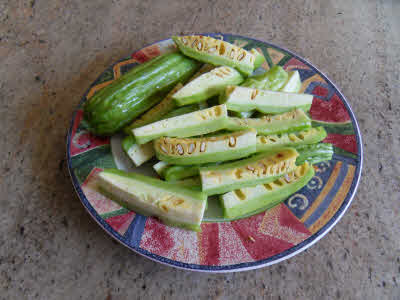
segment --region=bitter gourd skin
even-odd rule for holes
[[[206,194],[171,183],[150,177],[138,174],[125,172],[120,170],[112,169],[106,169],[98,174],[99,190],[121,205],[138,213],[157,217],[166,224],[196,231],[200,231],[200,226],[205,210],[207,199]]]
[[[186,165],[201,164],[213,162],[220,162],[242,158],[256,152],[256,136],[257,132],[253,129],[250,130],[235,132],[223,135],[209,137],[189,138],[176,138],[162,137],[154,141],[154,148],[158,159],[172,164],[181,165]]]
[[[218,67],[208,72],[201,75],[188,83],[181,89],[174,94],[173,98],[178,106],[186,105],[200,102],[204,101],[216,95],[218,95],[224,90],[226,86],[231,85],[240,84],[244,80],[242,76],[239,72],[232,68],[225,66],[221,66],[223,67]]]
[[[199,63],[179,53],[169,53],[155,60],[155,62],[136,67],[96,93],[84,104],[84,117],[90,131],[95,134],[104,136],[111,135],[115,133],[127,125],[138,116],[157,103],[152,102],[152,96],[160,92],[166,92],[178,83],[186,80],[200,67]]]
[[[288,73],[280,66],[276,65],[264,73],[256,76],[248,77],[240,86],[244,87],[262,89],[274,91],[277,91],[282,88],[285,84],[288,78]]]
[[[204,167],[200,168],[200,175],[202,182],[202,190],[209,195],[220,194],[237,189],[273,181],[280,176],[295,169],[295,164],[298,154],[296,150],[291,148],[278,149],[278,150],[260,154],[255,156],[230,163],[227,163],[212,167]]]
[[[301,109],[297,109],[292,111],[281,114],[266,116],[261,117],[263,118],[243,118],[229,117],[226,123],[226,129],[234,131],[239,130],[243,130],[252,128],[256,129],[259,135],[267,135],[280,133],[293,132],[309,128],[311,127],[311,119]]]
[[[225,92],[221,94],[220,103],[225,103],[229,110],[240,112],[255,110],[263,113],[270,114],[276,114],[286,112],[298,108],[308,111],[312,105],[313,96],[308,94],[300,94],[263,90],[238,86],[227,86]]]
[[[295,147],[298,152],[299,152],[299,156],[296,161],[296,165],[297,163],[299,165],[305,163],[303,162],[307,162],[311,164],[315,164],[324,161],[331,160],[333,156],[334,152],[333,145],[329,143],[317,143],[319,144],[304,145],[300,145]]]
[[[311,128],[301,131],[297,132],[280,134],[276,134],[261,136],[257,136],[257,152],[267,151],[281,147],[292,147],[300,145],[313,144],[317,143],[323,140],[328,135],[323,127],[318,127],[316,128]]]
[[[124,138],[122,142],[122,147],[124,151],[129,157],[135,165],[135,166],[139,166],[148,161],[155,155],[155,152],[152,143],[148,143],[140,145],[136,143],[134,137],[129,135]]]
[[[132,132],[139,144],[145,143],[163,136],[174,137],[186,137],[195,136],[217,131],[221,129],[225,128],[227,117],[226,105],[219,105],[213,107],[186,114],[171,118],[158,121],[132,130]]]
[[[163,116],[175,109],[176,105],[172,98],[173,95],[180,90],[184,86],[180,83],[178,83],[159,103],[143,114],[138,118],[133,121],[130,125],[124,128],[124,130],[127,134],[131,134],[132,129],[143,126],[156,121],[161,120]]]
[[[256,56],[250,52],[242,48],[221,40],[206,36],[194,35],[192,36],[173,36],[172,39],[182,53],[197,60],[217,66],[228,66],[236,69],[247,76],[253,72],[255,63],[259,65],[259,56],[256,61]]]
[[[271,208],[285,200],[289,196],[304,187],[311,179],[314,175],[315,172],[313,167],[309,163],[305,163],[302,165],[297,167],[292,171],[279,178],[272,182],[251,187],[248,187],[232,191],[220,196],[221,205],[223,208],[225,218],[238,218],[261,212]]]

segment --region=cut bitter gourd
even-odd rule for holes
[[[206,205],[207,197],[204,193],[195,191],[191,189],[150,177],[114,169],[106,169],[98,174],[100,191],[121,205],[138,213],[146,215],[157,216],[160,220],[169,225],[175,226],[197,231],[200,231],[200,226]]]
[[[184,86],[179,82],[160,102],[131,123],[130,125],[124,128],[124,130],[127,134],[131,134],[131,130],[135,128],[140,127],[159,120],[163,118],[163,116],[172,111],[176,106],[175,102],[172,100],[172,96]]]
[[[241,118],[229,117],[226,124],[226,129],[231,130],[243,130],[252,128],[256,129],[259,135],[265,135],[297,131],[312,127],[311,126],[311,119],[300,108],[295,110],[281,114],[269,116],[264,116],[261,118]]]
[[[257,66],[260,62],[260,58],[257,54],[257,63],[256,60],[256,56],[252,53],[242,48],[221,40],[206,36],[194,35],[192,36],[173,36],[172,38],[181,52],[188,56],[200,61],[218,66],[223,65],[235,68],[248,76],[253,72],[255,65],[255,62]]]
[[[225,127],[227,118],[227,110],[225,105],[219,105],[213,107],[167,119],[161,120],[132,130],[134,136],[139,144],[143,144],[155,139],[163,136],[176,137],[187,137],[205,134],[223,129]]]
[[[165,178],[165,176],[164,174],[166,169],[170,166],[167,162],[161,161],[160,161],[154,165],[153,164],[153,168],[160,177]]]
[[[199,170],[200,166],[194,165],[190,166],[182,165],[170,165],[165,169],[164,173],[164,177],[166,181],[176,181],[199,175]]]
[[[292,171],[279,178],[272,182],[251,187],[248,187],[232,191],[221,196],[220,195],[221,205],[223,208],[225,218],[236,218],[253,213],[255,214],[273,207],[283,201],[289,196],[305,186],[311,179],[314,175],[314,169],[310,164],[306,163],[297,167]]]
[[[97,135],[112,135],[127,125],[138,116],[156,104],[151,96],[161,92],[166,92],[179,82],[183,82],[188,78],[200,67],[199,63],[179,53],[171,53],[164,55],[152,62],[147,63],[143,67],[139,66],[133,69],[111,83],[93,95],[84,105],[84,117],[90,131]]]
[[[223,135],[209,137],[189,138],[176,138],[162,137],[154,141],[154,148],[158,159],[172,164],[181,165],[186,165],[201,164],[213,162],[220,162],[242,158],[248,156],[256,151],[256,130],[252,129],[247,131],[241,131]]]
[[[327,136],[326,132],[323,127],[319,127],[315,128],[310,128],[306,130],[291,133],[277,134],[261,136],[257,136],[257,152],[267,151],[281,147],[292,147],[300,145],[313,144],[317,143],[323,140]]]
[[[186,84],[183,88],[178,91],[173,95],[173,99],[175,100],[176,104],[180,106],[204,101],[216,95],[218,95],[224,90],[226,86],[239,84],[243,81],[243,77],[239,72],[232,68],[225,66],[221,66],[223,67],[218,67],[208,72],[201,75],[195,79]]]
[[[152,143],[148,143],[140,145],[136,143],[136,142],[133,136],[129,135],[124,138],[122,142],[122,147],[125,152],[136,166],[139,166],[151,159],[155,154],[154,148]]]
[[[264,73],[256,76],[249,77],[240,85],[243,87],[262,89],[274,91],[277,91],[284,86],[288,78],[288,73],[280,66],[275,65],[270,69]]]
[[[299,93],[301,89],[301,79],[298,71],[291,71],[293,72],[289,72],[289,75],[287,80],[283,86],[280,90],[280,91],[290,93]]]
[[[221,103],[225,103],[230,111],[231,110],[240,112],[247,111],[256,110],[263,113],[274,114],[290,111],[296,108],[300,108],[307,112],[310,108],[313,100],[313,96],[308,94],[302,94],[288,93],[256,89],[237,86],[227,86],[220,99]]]
[[[249,186],[253,186],[258,184],[271,182],[280,176],[291,171],[295,168],[295,164],[298,154],[296,150],[291,148],[278,149],[278,150],[260,154],[249,158],[234,162],[222,164],[217,166],[200,168],[200,175],[202,182],[202,190],[209,195],[220,194],[233,190]]]
[[[333,145],[329,143],[317,143],[319,144],[301,145],[296,146],[296,150],[298,151],[299,155],[296,161],[296,164],[300,165],[307,161],[307,162],[311,164],[315,164],[324,161],[331,160],[334,153]]]
[[[262,66],[262,65],[266,60],[263,54],[258,51],[258,50],[253,48],[253,49],[250,50],[250,53],[254,55],[255,59],[254,60],[254,70]]]

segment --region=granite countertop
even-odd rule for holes
[[[295,1],[225,1],[132,1],[124,0],[102,1],[83,1],[3,0],[0,4],[0,148],[3,152],[0,162],[0,299],[270,299],[400,299],[400,228],[399,224],[400,182],[400,91],[399,79],[400,61],[400,1]],[[178,270],[155,263],[132,252],[109,237],[88,215],[75,194],[65,164],[65,146],[66,134],[72,114],[81,96],[90,84],[108,65],[149,43],[176,34],[192,32],[221,32],[242,34],[281,45],[307,58],[334,81],[348,99],[358,119],[362,133],[365,157],[363,174],[358,191],[350,208],[334,229],[318,243],[300,254],[282,263],[254,271],[230,274],[204,274]]]

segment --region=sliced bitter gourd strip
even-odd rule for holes
[[[200,168],[200,174],[202,182],[202,190],[209,195],[225,193],[232,190],[244,187],[257,185],[258,184],[271,182],[280,176],[295,169],[295,162],[298,155],[297,150],[290,148],[284,148],[278,150],[259,154],[249,158],[230,163],[227,163],[212,167],[206,167]]]
[[[178,106],[201,102],[206,100],[216,95],[218,95],[224,90],[226,86],[231,85],[239,84],[243,81],[243,77],[239,72],[232,68],[225,66],[221,66],[223,67],[218,67],[208,72],[201,75],[188,83],[181,89],[174,94],[173,98]]]
[[[170,181],[176,181],[180,180],[194,176],[199,175],[199,166],[195,165],[191,166],[170,165],[164,172],[164,174],[165,180]]]
[[[315,128],[311,128],[298,132],[260,136],[257,136],[257,152],[267,151],[273,149],[281,147],[292,147],[300,145],[310,144],[314,144],[319,142],[323,140],[327,136],[326,132],[323,127],[319,127]]]
[[[300,165],[307,161],[311,164],[315,164],[324,161],[331,160],[334,152],[333,145],[329,143],[317,143],[319,144],[304,145],[300,145],[295,147],[298,152],[299,152],[299,156],[296,161],[296,164]]]
[[[151,159],[155,154],[154,148],[152,143],[148,143],[140,145],[136,143],[136,142],[133,136],[129,135],[124,138],[122,142],[122,147],[125,152],[136,166],[139,166]]]
[[[256,151],[256,136],[257,132],[253,129],[250,130],[235,132],[223,135],[209,137],[189,138],[176,138],[162,137],[154,141],[154,147],[158,159],[172,164],[181,165],[186,165],[201,164],[213,162],[220,162],[242,158],[248,156]]]
[[[160,161],[154,165],[153,164],[153,168],[160,177],[165,178],[165,174],[164,174],[166,169],[170,166],[167,162],[161,161]]]
[[[241,112],[255,110],[263,113],[272,114],[276,114],[286,112],[298,108],[308,111],[312,105],[313,96],[308,94],[301,94],[272,91],[236,86],[227,86],[220,98],[221,103],[225,103],[229,110]]]
[[[294,93],[299,93],[301,89],[301,79],[298,71],[291,71],[293,72],[289,72],[289,76],[286,82],[282,88],[279,90],[283,92]]]
[[[173,36],[172,38],[182,53],[197,60],[214,65],[223,65],[235,68],[244,74],[249,75],[253,72],[255,63],[259,65],[259,56],[256,63],[256,56],[250,52],[244,49],[224,41],[205,36],[200,36],[194,35],[192,36]]]
[[[264,73],[256,76],[248,77],[240,86],[244,87],[253,88],[264,89],[266,90],[277,91],[284,86],[288,78],[288,73],[280,66],[275,65],[270,69]]]
[[[177,137],[187,137],[200,135],[216,131],[225,128],[227,117],[226,105],[219,105],[213,107],[167,119],[161,120],[132,130],[134,136],[139,144],[146,143],[162,136]]]
[[[231,130],[243,130],[247,129],[252,128],[256,129],[259,135],[265,135],[272,134],[289,132],[293,132],[305,129],[311,127],[311,119],[300,109],[299,109],[281,114],[269,116],[264,116],[261,118],[241,118],[229,117],[226,124],[226,129]]]
[[[100,191],[122,205],[138,213],[155,216],[161,219],[166,224],[193,230],[200,231],[200,226],[206,205],[207,196],[203,193],[154,178],[133,173],[128,173],[120,170],[112,169],[107,169],[98,174]]]
[[[239,218],[243,216],[249,216],[249,214],[255,214],[273,207],[283,201],[289,196],[305,186],[314,175],[314,169],[310,164],[306,163],[272,182],[251,187],[248,187],[232,191],[221,196],[220,197],[221,205],[224,210],[224,218]]]

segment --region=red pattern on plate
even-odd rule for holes
[[[247,262],[253,262],[254,260],[244,246],[236,231],[234,229],[231,224],[232,223],[219,223],[219,265],[224,265],[237,264]]]
[[[203,223],[201,226],[202,230],[199,234],[199,251],[201,264],[208,265],[219,265],[219,254],[220,250],[219,243],[219,228],[218,223]]]
[[[257,260],[264,259],[277,254],[290,248],[311,235],[311,234],[307,229],[290,211],[285,205],[281,204],[271,209],[265,213],[261,213],[252,217],[232,222],[231,224],[239,236],[243,244],[253,259]]]
[[[83,117],[83,110],[78,110],[75,118],[71,134],[70,147],[70,152],[71,156],[73,156],[91,149],[102,145],[109,144],[110,138],[104,138],[98,137],[92,134],[86,130],[81,130],[77,131],[80,123]]]
[[[129,227],[129,226],[134,218],[135,214],[134,212],[130,212],[128,213],[108,218],[106,221],[111,227],[121,235],[122,235],[126,232]]]
[[[317,120],[328,122],[345,122],[350,120],[350,117],[348,113],[346,108],[340,98],[335,94],[334,94],[329,101],[325,101],[318,98],[314,96],[310,112],[310,116],[311,114],[312,119]]]
[[[299,69],[310,69],[309,67],[300,61],[295,58],[291,58],[284,66],[285,71],[287,69],[289,69],[290,70],[294,68]]]
[[[150,252],[170,259],[187,263],[191,263],[200,264],[197,233],[192,231],[167,226],[163,224],[155,218],[150,217],[147,218],[145,227],[140,244],[140,247]]]
[[[142,63],[147,61],[154,57],[159,56],[161,53],[158,45],[151,45],[133,54],[132,55],[131,57],[135,59],[139,62]]]
[[[329,94],[329,90],[326,88],[321,86],[317,86],[313,89],[312,94],[318,96],[325,97]]]
[[[357,145],[356,136],[354,135],[348,135],[336,134],[330,133],[323,141],[323,142],[328,143],[332,143],[334,146],[353,153],[357,154],[358,150],[357,149]]]

